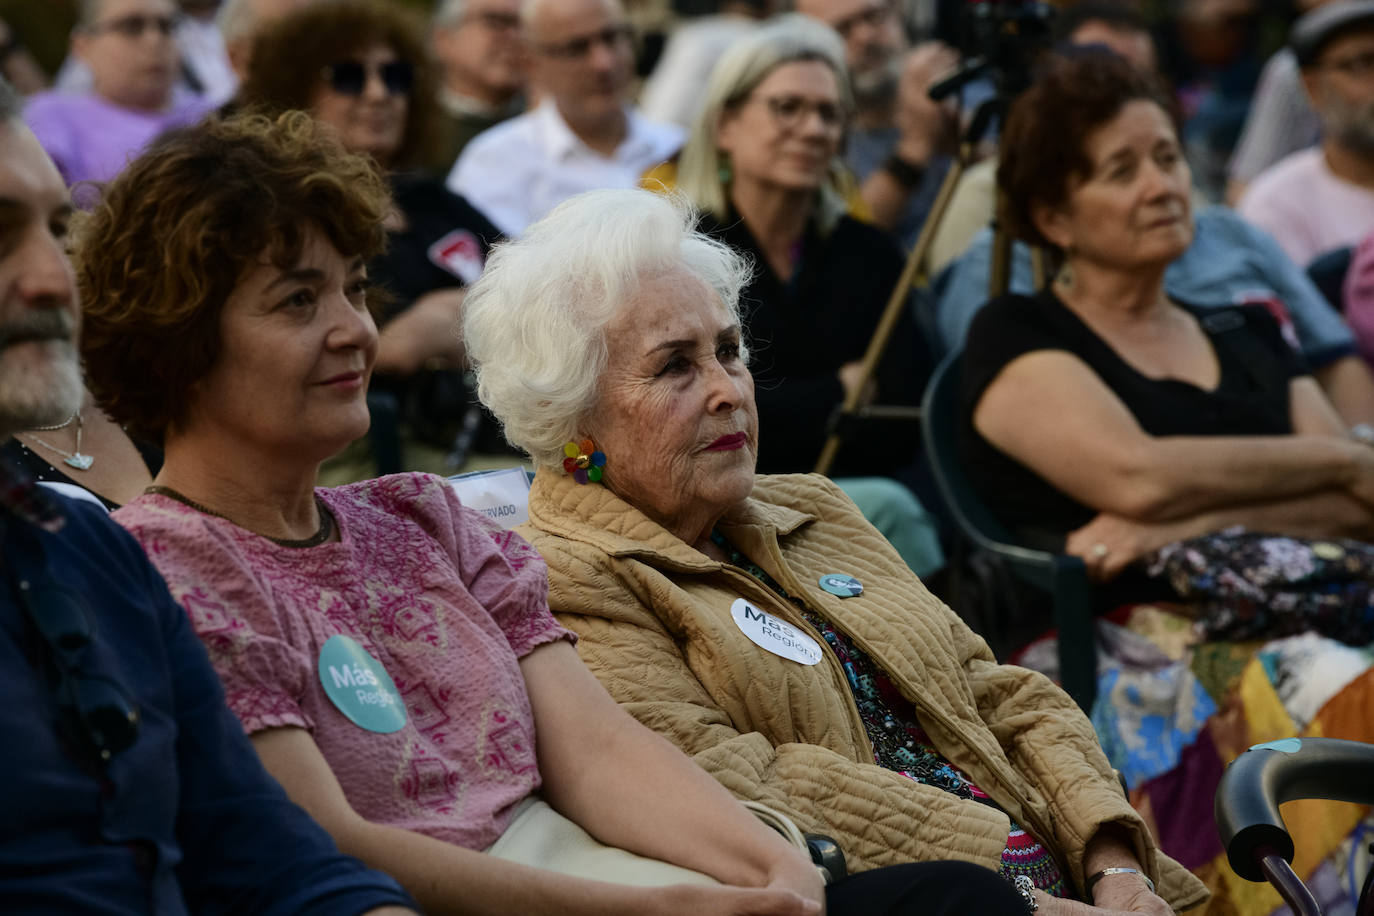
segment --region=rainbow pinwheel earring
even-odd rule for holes
[[[578,484],[585,484],[589,482],[598,482],[602,479],[606,458],[603,452],[596,450],[594,442],[588,437],[579,442],[571,441],[567,442],[563,449],[565,456],[563,463],[565,471],[573,476]]]

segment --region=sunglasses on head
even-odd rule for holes
[[[324,77],[333,91],[342,95],[361,96],[365,90],[369,77],[375,75],[379,78],[389,95],[407,95],[414,84],[414,69],[410,61],[400,60],[390,61],[377,66],[354,60],[344,60],[329,65],[324,68]]]
[[[111,676],[89,672],[87,656],[96,636],[88,605],[79,593],[45,578],[36,580],[18,572],[15,588],[22,609],[43,641],[50,667],[50,681],[58,702],[59,725],[64,736],[82,751],[104,763],[133,744],[139,733],[141,717],[138,707],[121,684]]]

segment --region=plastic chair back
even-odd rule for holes
[[[938,486],[961,533],[978,548],[1002,558],[1018,578],[1051,594],[1058,640],[1061,685],[1085,711],[1090,711],[1096,692],[1096,647],[1089,586],[1084,563],[1080,558],[1027,548],[1016,544],[1004,525],[997,519],[966,477],[958,450],[960,415],[961,351],[951,352],[936,370],[926,389],[922,418],[926,449]]]

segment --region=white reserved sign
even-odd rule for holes
[[[471,473],[448,478],[463,505],[482,513],[502,527],[508,529],[528,521],[529,481],[523,468],[511,468]]]
[[[755,644],[777,656],[809,666],[817,664],[822,658],[821,648],[815,640],[784,622],[758,609],[740,597],[734,601],[731,607],[732,616],[739,629]]]

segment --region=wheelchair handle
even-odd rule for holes
[[[1314,896],[1293,870],[1288,860],[1268,846],[1262,844],[1254,849],[1254,860],[1271,885],[1277,890],[1283,900],[1288,903],[1295,916],[1323,916],[1323,911]]]
[[[1292,738],[1253,746],[1238,757],[1225,771],[1216,794],[1214,808],[1217,825],[1231,867],[1240,877],[1257,882],[1267,880],[1260,861],[1274,855],[1291,864],[1295,847],[1279,812],[1280,803],[1307,798],[1374,804],[1374,745],[1330,738]]]

